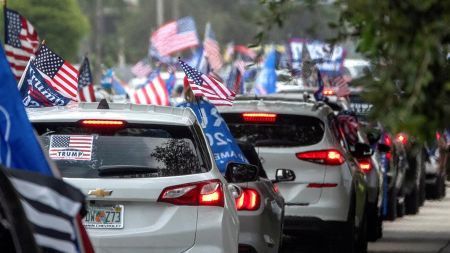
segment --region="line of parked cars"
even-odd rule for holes
[[[352,93],[350,100],[330,96],[324,101],[315,101],[309,90],[291,90],[285,93],[262,96],[238,96],[233,106],[220,108],[220,112],[249,163],[230,163],[223,175],[217,168],[213,154],[200,124],[191,109],[143,105],[106,103],[81,103],[75,106],[27,109],[28,116],[41,140],[44,149],[57,165],[66,181],[81,189],[87,195],[88,209],[84,222],[96,252],[249,252],[282,252],[283,235],[300,236],[305,234],[322,236],[330,243],[330,252],[367,252],[367,241],[374,241],[382,237],[382,219],[392,220],[406,213],[416,213],[427,196],[440,199],[445,193],[445,145],[439,144],[421,146],[406,134],[394,135],[385,130],[379,122],[369,123],[356,109],[360,94]]]

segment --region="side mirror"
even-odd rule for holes
[[[372,131],[368,133],[367,134],[367,138],[370,144],[372,145],[378,142],[381,137],[381,134],[378,132]]]
[[[258,167],[253,165],[247,164],[230,162],[227,166],[227,168],[225,173],[225,177],[229,183],[234,183],[249,182],[258,180],[259,170],[258,172]]]
[[[293,181],[294,181],[296,177],[295,172],[289,169],[277,169],[276,172],[275,176],[275,180],[271,181],[274,183],[282,182]]]
[[[380,144],[382,143],[378,144],[378,151],[381,152],[386,153],[390,151],[391,149],[391,147],[385,144]]]
[[[373,151],[369,145],[364,143],[356,143],[354,147],[354,151],[352,153],[353,156],[358,159],[365,158],[369,158],[373,153]]]

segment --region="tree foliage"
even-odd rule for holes
[[[77,59],[80,42],[89,30],[89,24],[86,18],[81,11],[77,0],[16,0],[12,1],[8,1],[8,7],[19,12],[27,18],[35,26],[41,40],[45,40],[47,45],[64,58],[73,61]]]
[[[370,91],[366,97],[375,104],[374,117],[383,121],[395,131],[405,130],[418,137],[430,137],[438,129],[442,129],[450,125],[450,68],[447,56],[450,40],[450,2],[437,0],[384,1],[372,0],[342,0],[337,4],[341,10],[341,16],[339,25],[342,36],[356,38],[358,51],[371,60],[374,66],[374,72],[375,78],[366,78],[363,84],[367,86]]]

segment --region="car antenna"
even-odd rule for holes
[[[110,109],[109,105],[106,99],[103,98],[99,103],[97,109]]]

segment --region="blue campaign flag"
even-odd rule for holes
[[[318,89],[314,92],[314,96],[316,100],[316,101],[320,101],[324,100],[324,93],[323,95],[324,85],[323,80],[321,76],[321,74],[319,70],[317,70],[317,77]]]
[[[230,162],[248,163],[244,155],[240,149],[222,117],[214,105],[204,100],[201,100],[197,103],[189,103],[189,102],[178,105],[180,107],[187,107],[192,109],[196,115],[197,119],[200,121],[214,155],[217,166],[221,173],[225,173],[227,164]]]
[[[101,80],[101,86],[106,89],[111,89],[113,90],[115,95],[127,95],[127,93],[126,91],[118,79],[114,76],[114,72],[113,69],[108,69],[103,76]]]
[[[171,72],[167,80],[165,80],[166,87],[168,91],[169,96],[171,93],[172,95],[173,89],[175,86],[176,81],[176,77],[175,72]]]
[[[64,96],[48,85],[43,77],[36,68],[33,63],[30,63],[25,73],[25,77],[23,82],[20,88],[20,93],[24,106],[30,108],[56,106],[63,106],[68,104],[72,100]]]
[[[20,96],[16,85],[16,81],[12,73],[4,52],[3,47],[0,46],[0,80],[3,81],[0,90],[0,163],[6,167],[27,170],[37,172],[45,175],[52,176],[56,174],[49,165],[45,156],[39,144],[26,114],[24,105]]]
[[[276,61],[276,52],[274,48],[272,51],[267,54],[263,67],[259,74],[257,75],[255,83],[255,94],[260,95],[270,94],[276,92],[276,85],[277,77],[275,69]]]

